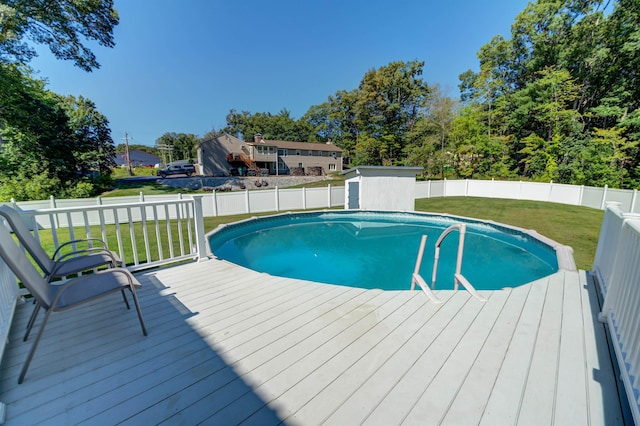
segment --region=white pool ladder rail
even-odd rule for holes
[[[456,270],[454,276],[454,290],[458,290],[460,284],[474,297],[480,301],[486,302],[486,299],[481,296],[466,278],[462,275],[461,271],[464,246],[464,241],[466,230],[466,223],[452,225],[445,229],[436,242],[435,246],[434,263],[432,277],[432,285],[430,289],[419,273],[421,263],[424,252],[424,247],[426,243],[427,236],[423,235],[421,241],[420,247],[412,279],[411,290],[415,289],[415,284],[418,284],[429,298],[436,303],[441,303],[432,290],[435,290],[436,278],[441,245],[446,236],[455,230],[459,230],[459,238],[456,265]]]

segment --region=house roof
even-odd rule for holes
[[[343,150],[335,145],[327,143],[293,142],[295,141],[264,140],[260,142],[247,142],[248,145],[258,146],[261,145],[271,146],[275,146],[282,149],[305,150],[325,151],[332,152],[342,152]]]
[[[136,150],[130,150],[129,152],[130,160],[132,165],[136,165],[140,164],[147,165],[154,165],[161,162],[160,158],[156,156],[142,151]],[[119,153],[113,158],[115,163],[118,165],[126,164],[126,155],[123,153]]]

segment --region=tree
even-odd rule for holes
[[[182,160],[192,160],[196,155],[197,146],[200,140],[196,135],[183,133],[167,132],[156,140],[156,148],[163,153],[163,160],[166,164],[166,155],[169,155],[169,161]]]
[[[66,97],[59,97],[59,102],[66,112],[69,119],[69,126],[72,130],[74,139],[71,144],[73,156],[75,157],[77,169],[82,172],[96,170],[103,175],[110,175],[111,169],[115,164],[113,158],[116,154],[107,118],[97,110],[94,103],[90,100],[81,96],[77,99],[71,95]]]
[[[118,14],[113,5],[113,0],[76,1],[72,0],[53,1],[23,0],[4,0],[0,6],[0,62],[26,64],[37,54],[30,43],[47,45],[56,58],[73,61],[75,65],[88,72],[100,67],[93,52],[85,45],[86,41],[94,41],[103,46],[114,47],[113,29],[119,22]]]
[[[310,124],[303,120],[296,120],[292,118],[290,112],[283,108],[278,114],[274,115],[270,113],[258,113],[252,114],[248,111],[244,111],[240,113],[232,109],[226,117],[227,125],[222,131],[234,135],[240,135],[245,141],[253,141],[255,134],[261,134],[264,139],[275,140],[300,141],[308,141],[313,132]]]
[[[384,162],[389,163],[399,162],[406,142],[404,138],[405,133],[412,130],[425,106],[429,92],[429,86],[420,78],[424,62],[414,60],[407,62],[393,62],[377,70],[373,69],[365,74],[359,86],[358,95],[356,103],[356,122],[361,131],[374,138],[384,141],[385,147],[380,152],[385,154]]]

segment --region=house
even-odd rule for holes
[[[198,145],[198,164],[203,175],[210,176],[226,176],[232,174],[268,174],[272,175],[287,174],[324,174],[342,171],[342,149],[330,143],[323,144],[317,143],[264,140],[260,134],[255,134],[253,142],[245,142],[229,134],[225,134],[202,142]]]
[[[154,166],[155,164],[162,163],[162,160],[158,157],[154,155],[141,151],[137,150],[130,150],[129,155],[131,166]],[[115,155],[113,159],[116,165],[121,166],[126,166],[126,153],[120,153]]]

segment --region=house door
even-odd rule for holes
[[[347,209],[360,209],[359,198],[359,182],[355,181],[356,182],[348,182],[348,204]]]

